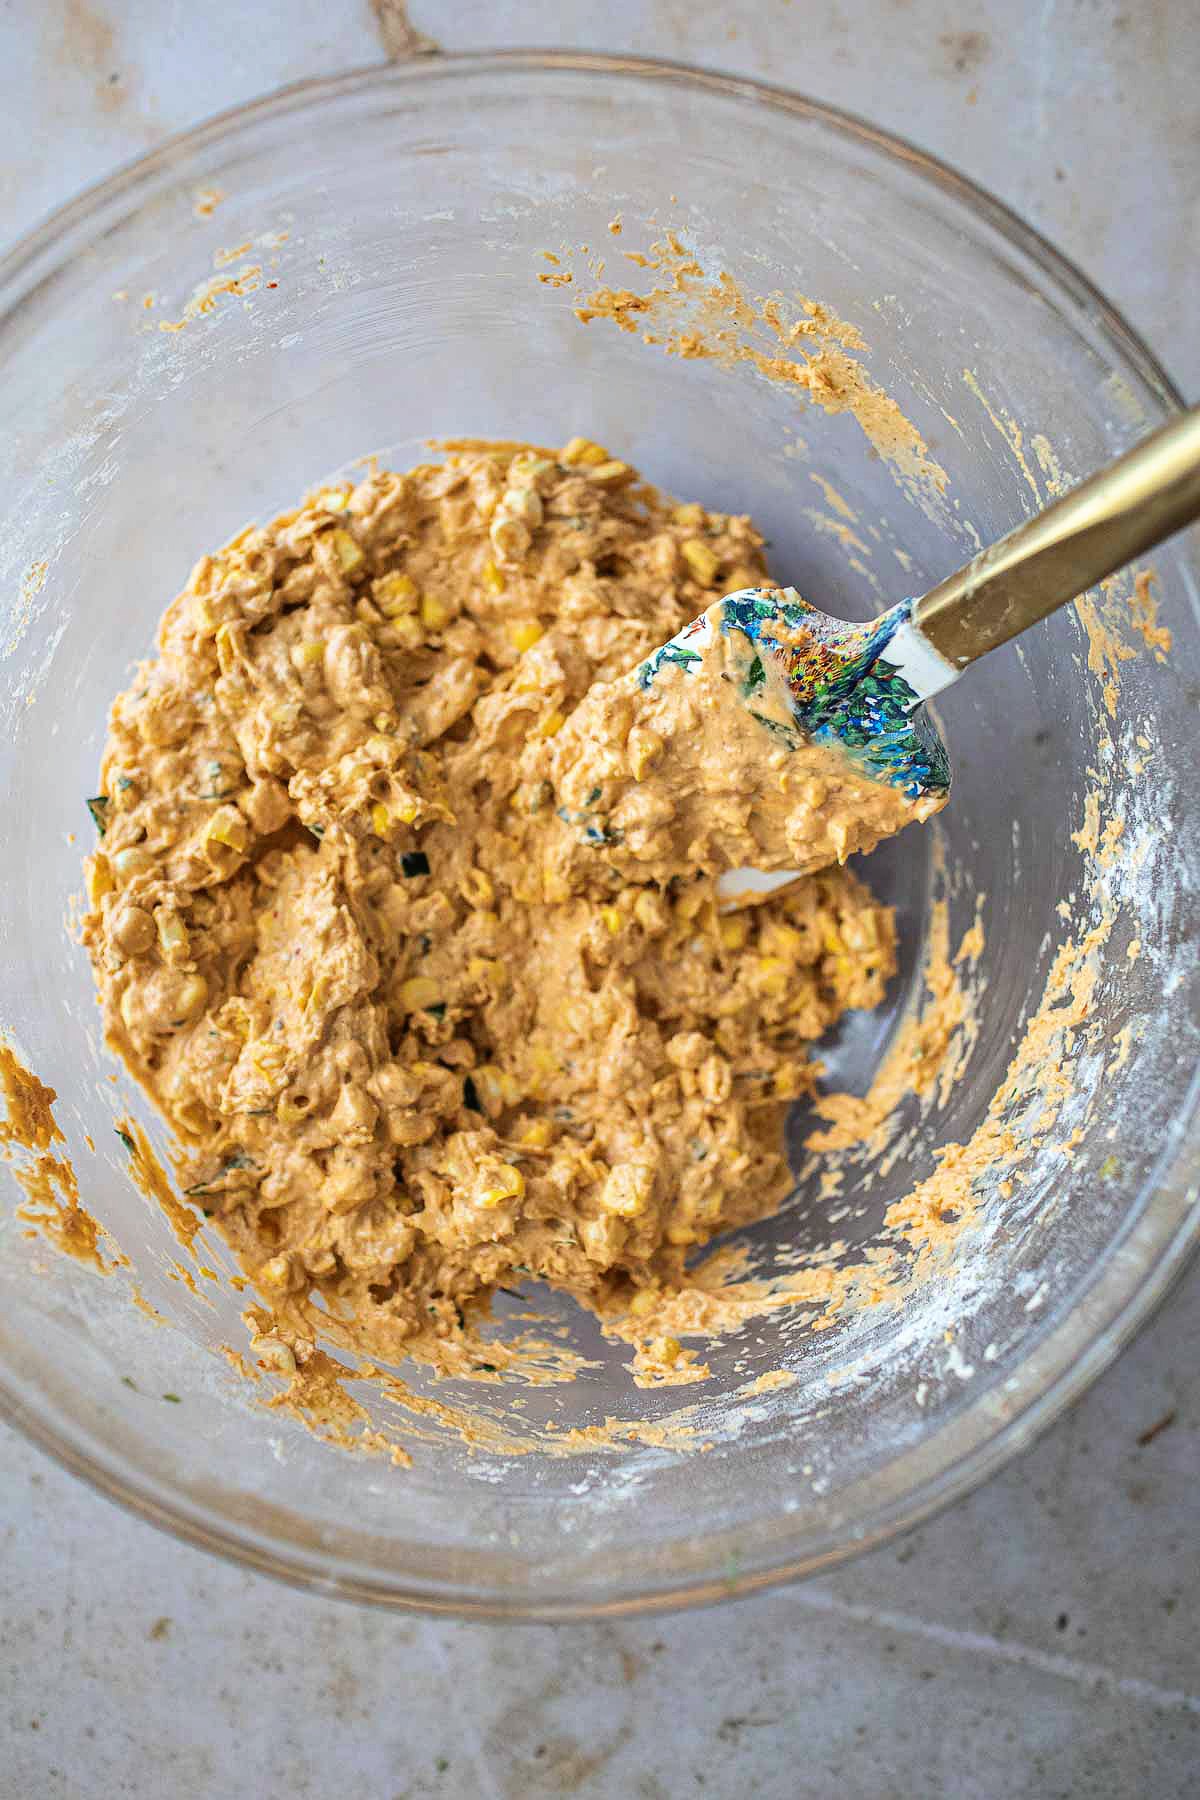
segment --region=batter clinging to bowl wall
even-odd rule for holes
[[[619,679],[719,593],[764,580],[761,541],[748,520],[665,499],[601,446],[576,438],[559,452],[475,443],[405,475],[373,470],[203,558],[162,622],[159,654],[115,702],[94,813],[103,837],[89,864],[88,942],[109,1036],[188,1150],[188,1186],[264,1291],[296,1301],[315,1291],[353,1312],[359,1344],[379,1354],[460,1331],[465,1308],[497,1284],[542,1276],[607,1315],[631,1313],[652,1333],[656,1303],[698,1243],[774,1208],[790,1188],[781,1130],[788,1103],[815,1083],[808,1047],[848,1008],[875,1006],[894,967],[894,920],[849,870],[832,866],[746,912],[721,912],[714,870],[754,856],[753,808],[723,810],[721,858],[677,822],[664,739],[639,721]],[[924,813],[892,788],[827,780],[813,767],[786,798],[847,854]],[[714,742],[704,751],[726,800],[737,791],[735,746]]]

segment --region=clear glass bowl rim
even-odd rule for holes
[[[1200,1071],[1195,1071],[1183,1113],[1189,1124],[1137,1221],[1075,1308],[1013,1373],[1000,1407],[994,1394],[983,1395],[958,1417],[954,1432],[932,1434],[921,1477],[848,1528],[840,1541],[819,1543],[733,1577],[711,1573],[636,1594],[622,1589],[616,1569],[611,1598],[563,1589],[528,1600],[517,1591],[448,1584],[436,1593],[418,1579],[338,1564],[337,1556],[271,1542],[240,1521],[218,1518],[179,1495],[168,1494],[96,1449],[37,1417],[0,1368],[0,1416],[104,1496],[188,1543],[309,1591],[396,1608],[475,1618],[543,1620],[582,1619],[707,1603],[810,1575],[889,1540],[973,1489],[1023,1450],[1099,1377],[1177,1282],[1200,1242],[1200,1137],[1196,1117]],[[257,123],[321,107],[364,90],[513,71],[632,79],[749,101],[813,121],[893,161],[902,161],[1034,265],[1051,290],[1104,334],[1112,356],[1152,393],[1165,414],[1183,408],[1183,398],[1155,355],[1085,274],[1006,204],[938,158],[849,112],[769,84],[657,59],[583,51],[522,49],[446,53],[298,82],[216,115],[163,143],[48,214],[0,258],[0,320],[8,319],[35,295],[42,277],[71,254],[81,235],[119,203],[122,218],[172,165]]]

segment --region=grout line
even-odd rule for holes
[[[794,1601],[810,1610],[929,1641],[943,1648],[968,1652],[1061,1678],[1085,1689],[1114,1694],[1163,1709],[1200,1715],[1200,1696],[1181,1690],[1165,1688],[1137,1676],[1122,1676],[1100,1665],[1019,1643],[1008,1643],[982,1633],[950,1627],[912,1615],[846,1601],[822,1589],[802,1585],[793,1590]]]

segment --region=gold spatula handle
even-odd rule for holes
[[[974,558],[970,563],[926,594],[913,608],[913,623],[948,662],[960,669],[1064,605],[1147,550],[1200,517],[1200,407],[1183,413],[1120,458]]]

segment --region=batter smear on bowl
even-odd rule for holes
[[[628,673],[722,592],[764,582],[761,540],[748,520],[668,500],[600,446],[575,438],[562,451],[471,442],[405,474],[374,469],[202,558],[161,624],[158,653],[114,704],[93,815],[102,838],[89,862],[86,930],[109,1040],[164,1114],[184,1151],[188,1196],[213,1219],[257,1284],[280,1303],[323,1299],[367,1352],[393,1356],[418,1337],[453,1338],[497,1285],[539,1276],[610,1318],[631,1313],[647,1326],[697,1244],[775,1208],[791,1187],[781,1131],[789,1102],[815,1085],[811,1046],[846,1009],[877,1005],[894,967],[894,921],[854,874],[835,864],[757,907],[723,914],[714,890],[721,869],[754,862],[781,804],[843,856],[922,814],[896,790],[802,763],[804,752],[704,736],[697,688],[656,681],[651,715]],[[695,740],[684,768],[669,726],[674,704]]]

